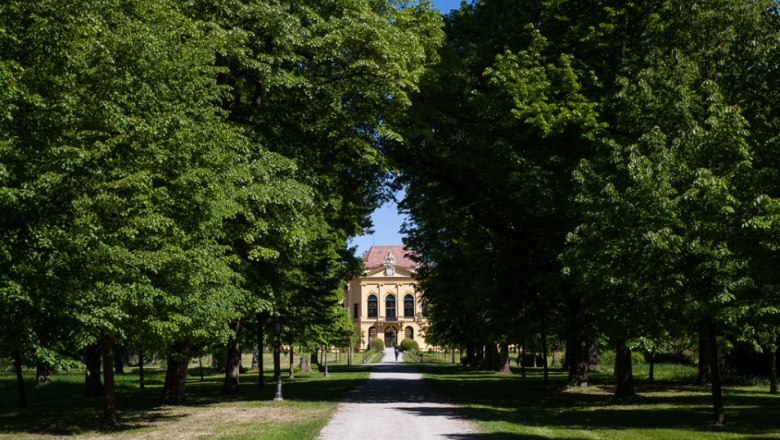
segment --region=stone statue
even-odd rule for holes
[[[395,266],[396,262],[395,257],[389,251],[384,260],[385,271],[385,275],[388,276],[394,276],[395,272]]]

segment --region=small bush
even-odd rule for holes
[[[401,342],[400,346],[400,350],[405,352],[407,351],[412,352],[416,352],[419,350],[419,346],[417,342],[415,340],[411,339],[403,339]]]
[[[381,339],[377,338],[374,338],[371,342],[371,349],[376,352],[380,352],[384,351],[385,347],[384,343]]]
[[[600,354],[599,360],[599,364],[603,367],[610,367],[614,366],[615,362],[615,351],[605,351]],[[632,351],[631,354],[632,360],[632,364],[637,365],[645,363],[645,356],[643,352],[639,351]]]

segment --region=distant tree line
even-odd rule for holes
[[[465,348],[465,362],[474,367],[508,370],[510,345],[537,346],[545,362],[552,342],[562,341],[571,385],[587,385],[597,345],[615,350],[616,396],[635,394],[631,352],[638,350],[654,353],[668,343],[691,340],[699,359],[699,382],[712,384],[714,422],[725,424],[720,375],[724,350],[739,343],[764,354],[772,392],[776,392],[777,328],[780,323],[780,155],[780,19],[777,2],[736,0],[648,1],[557,1],[484,0],[467,3],[446,17],[446,39],[437,65],[425,74],[401,131],[405,141],[392,143],[388,151],[402,172],[399,184],[408,191],[402,206],[409,214],[407,246],[415,250],[430,326],[426,337],[435,344]]]

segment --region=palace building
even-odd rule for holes
[[[369,348],[371,340],[375,338],[382,339],[387,347],[397,344],[403,339],[407,338],[416,340],[420,348],[429,348],[421,332],[424,327],[424,321],[417,284],[413,277],[415,270],[415,263],[407,256],[409,252],[402,246],[372,246],[363,256],[365,271],[363,275],[350,282],[345,293],[345,305],[349,310],[354,323],[361,331],[360,349]]]

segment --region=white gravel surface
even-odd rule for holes
[[[470,424],[461,418],[457,407],[446,402],[425,385],[419,372],[411,365],[403,363],[402,354],[395,362],[393,348],[388,348],[381,362],[372,367],[372,372],[368,381],[348,394],[347,401],[340,404],[336,414],[320,434],[320,440],[368,440],[372,439],[393,440],[438,439],[477,439],[478,435]]]

